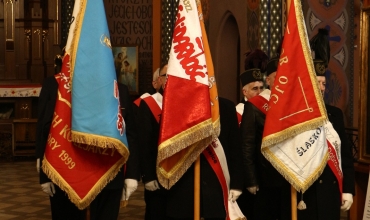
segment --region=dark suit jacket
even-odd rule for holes
[[[318,179],[303,195],[303,199],[307,206],[307,210],[298,211],[298,219],[303,220],[309,220],[313,219],[320,220],[336,220],[340,219],[341,195],[339,191],[337,180],[330,168],[327,164],[322,174]],[[337,107],[326,105],[327,112],[329,120],[340,137],[341,143],[341,151],[343,179],[343,193],[350,193],[355,196],[354,171],[352,151],[351,147],[346,136],[342,111]],[[300,200],[301,195],[299,192],[298,201]]]
[[[244,106],[244,111],[242,116],[242,120],[240,125],[240,129],[242,141],[243,158],[243,162],[245,173],[245,179],[246,187],[258,186],[261,187],[280,187],[286,183],[285,179],[281,175],[262,154],[261,149],[262,139],[266,115],[257,108],[251,102],[247,101]],[[275,181],[270,181],[273,179]]]
[[[40,164],[44,156],[45,149],[47,140],[49,134],[51,122],[53,117],[57,96],[58,84],[54,76],[49,77],[45,78],[43,83],[38,102],[38,118],[36,135],[36,158],[40,158]],[[50,180],[40,168],[40,184],[47,182],[50,182]]]
[[[139,142],[140,154],[140,167],[142,178],[143,184],[157,179],[156,170],[156,164],[159,134],[159,124],[156,120],[147,104],[143,99],[141,102],[138,111],[138,124],[140,136]]]
[[[133,179],[140,180],[139,157],[139,151],[137,143],[137,136],[136,119],[133,110],[133,105],[129,93],[128,87],[124,84],[118,83],[119,92],[121,109],[122,115],[124,119],[126,126],[126,134],[129,147],[130,154],[128,160],[126,164],[125,173],[122,172],[122,168],[113,180],[107,184],[106,188],[111,189],[123,188],[124,179]]]
[[[221,131],[219,138],[225,153],[230,175],[230,188],[242,190],[243,186],[242,177],[242,162],[240,140],[238,129],[238,125],[234,103],[229,100],[223,98],[219,98]],[[200,173],[201,177],[200,184],[201,190],[200,195],[201,201],[201,217],[208,218],[225,218],[226,214],[223,202],[222,188],[215,173],[207,161],[203,154],[200,155]],[[192,165],[181,178],[169,191],[167,209],[167,216],[174,218],[193,218],[194,190],[194,166]]]

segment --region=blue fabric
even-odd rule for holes
[[[110,45],[110,37],[105,12],[103,0],[86,0],[81,7],[80,13],[84,13],[80,20],[76,19],[76,30],[74,31],[75,39],[72,43],[72,52],[75,52],[75,56],[72,55],[71,70],[73,75],[72,84],[72,131],[84,132],[88,136],[92,134],[102,137],[113,138],[120,140],[128,148],[126,133],[125,131],[121,134],[117,128],[118,112],[120,115],[121,110],[119,105],[118,88],[117,89],[117,97],[114,96],[115,90],[116,77],[113,57]]]

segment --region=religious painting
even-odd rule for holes
[[[114,58],[114,63],[117,79],[117,81],[127,86],[131,94],[135,95],[139,94],[138,87],[138,73],[139,75],[138,66],[138,46],[122,45],[124,46],[112,46],[112,50]]]

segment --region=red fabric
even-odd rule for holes
[[[139,107],[140,105],[140,103],[142,99],[140,97],[134,101],[134,104]]]
[[[228,212],[228,192],[229,192],[225,177],[224,176],[221,165],[218,159],[217,155],[214,150],[212,145],[213,143],[207,147],[203,152],[203,154],[212,168],[216,175],[219,181],[223,192],[224,202],[225,209],[227,218],[225,219],[228,220],[230,219]]]
[[[184,131],[208,119],[211,117],[211,112],[209,91],[209,87],[194,81],[181,78],[175,76],[169,75],[164,92],[163,107],[159,143],[163,142]]]
[[[153,115],[158,123],[159,123],[160,119],[160,117],[162,110],[158,105],[157,103],[152,96],[148,96],[150,97],[147,97],[143,99],[148,105]]]
[[[109,148],[103,149],[98,147],[81,144],[77,146],[71,142],[71,93],[68,88],[68,78],[70,73],[68,65],[63,65],[61,73],[55,76],[59,84],[58,93],[58,98],[56,104],[54,115],[45,151],[45,162],[48,163],[47,173],[49,178],[68,194],[71,200],[80,208],[84,208],[88,206],[91,201],[97,194],[101,190],[93,192],[104,186],[109,179],[104,175],[116,165],[123,157],[113,148]],[[69,55],[64,56],[63,64],[69,62]],[[99,179],[101,182],[98,184]]]
[[[251,102],[256,108],[257,108],[266,115],[269,108],[268,104],[268,100],[263,97],[263,96],[258,95],[254,97],[253,97],[247,101]]]
[[[216,85],[213,75],[213,69],[207,41],[205,31],[202,31],[202,19],[199,1],[191,0],[186,2],[180,1],[176,18],[167,72],[167,82],[165,86],[163,100],[163,108],[161,117],[157,163],[157,173],[158,179],[163,186],[168,189],[180,178],[195,159],[209,144],[213,140],[212,136],[218,136],[219,126],[218,106]]]
[[[240,127],[241,122],[242,118],[242,115],[237,112],[236,111],[238,123],[239,127]]]
[[[314,88],[316,77],[313,67],[313,61],[309,50],[308,39],[304,37],[301,38],[300,34],[304,34],[301,26],[297,23],[297,19],[294,2],[292,1],[289,13],[287,27],[282,46],[282,53],[280,57],[279,63],[276,76],[272,90],[269,104],[271,108],[267,114],[264,129],[264,137],[275,134],[295,125],[310,122],[311,120],[323,117],[323,113],[319,109],[318,99],[322,99],[317,87],[316,90],[317,92],[315,96]],[[305,57],[304,50],[307,52]]]
[[[343,191],[343,175],[341,170],[339,166],[340,166],[335,150],[332,145],[329,141],[327,141],[329,156],[328,164],[330,168],[336,177],[338,184],[341,195]]]

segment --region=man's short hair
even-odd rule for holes
[[[160,68],[157,68],[155,72],[153,74],[153,81],[156,81],[158,79],[160,71]]]

